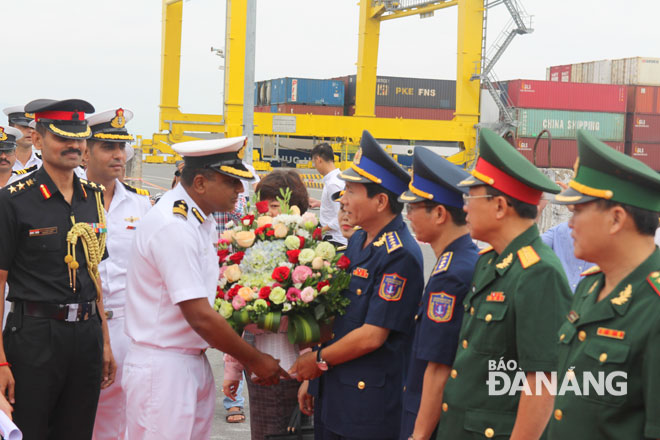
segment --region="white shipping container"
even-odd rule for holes
[[[660,58],[652,58],[637,57],[633,58],[629,58],[625,60],[625,84],[630,85],[651,85],[653,86],[660,85]]]
[[[594,61],[594,72],[590,82],[594,83],[603,84],[610,84],[612,80],[612,60],[602,60],[600,61]]]
[[[546,81],[550,81],[551,80],[550,73],[550,68],[548,68],[550,67],[546,68],[546,75],[545,79]],[[554,81],[557,81],[557,79],[554,79]]]
[[[611,75],[611,80],[612,84],[625,84],[624,80],[625,72],[625,59],[619,59],[617,60],[612,60]]]
[[[499,109],[494,99],[488,90],[482,89],[480,95],[480,123],[484,123],[486,124],[499,122],[500,118]]]

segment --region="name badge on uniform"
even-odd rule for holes
[[[379,289],[379,296],[383,299],[387,301],[398,301],[401,299],[403,290],[405,286],[407,279],[402,277],[397,274],[385,274],[382,279]]]
[[[427,316],[433,321],[438,323],[450,321],[452,317],[455,303],[455,296],[442,292],[435,292],[430,294],[427,312]]]
[[[352,274],[355,276],[363,278],[368,278],[369,274],[367,269],[359,267],[358,267],[356,268],[355,268]]]
[[[505,297],[504,293],[500,291],[496,292],[494,292],[496,291],[492,292],[486,297],[486,301],[489,302],[504,302],[505,298]]]
[[[58,230],[58,227],[54,226],[56,227],[50,227],[35,229],[30,229],[29,232],[29,237],[37,237],[41,236],[57,234]]]

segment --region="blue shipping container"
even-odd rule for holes
[[[342,81],[295,78],[280,78],[271,81],[271,91],[270,104],[286,104],[290,103],[314,105],[344,106],[344,85]]]

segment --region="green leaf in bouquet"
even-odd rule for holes
[[[260,315],[257,323],[259,328],[268,331],[276,333],[279,329],[281,320],[281,312],[276,311],[274,312],[269,312],[265,314]]]
[[[326,306],[323,304],[319,304],[314,307],[314,315],[317,320],[320,320],[325,317],[326,311]]]
[[[292,194],[292,190],[288,187],[284,188],[280,188],[281,197],[276,197],[276,199],[280,204],[280,212],[283,214],[290,214],[290,207],[289,205]]]
[[[308,314],[294,314],[289,316],[289,323],[287,335],[289,342],[293,344],[298,344],[311,343],[320,340],[320,326],[315,318]]]
[[[238,328],[242,329],[244,327],[251,322],[248,311],[244,309],[239,310],[233,312],[232,318],[231,318]]]

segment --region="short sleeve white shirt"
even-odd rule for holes
[[[126,333],[134,342],[164,348],[205,349],[209,344],[194,331],[185,319],[178,304],[188,300],[206,298],[211,306],[215,298],[219,269],[216,245],[218,238],[215,220],[212,215],[206,216],[180,184],[166,193],[141,221],[132,246],[127,277],[126,308]],[[185,219],[173,212],[174,203],[181,200],[187,204],[188,214]]]
[[[345,186],[344,182],[339,179],[340,169],[334,169],[323,177],[324,186],[322,191],[320,211],[320,224],[329,228],[324,235],[330,235],[333,241],[338,242],[343,244],[347,244],[347,240],[343,236],[339,228],[338,217],[339,203],[332,200],[332,196],[335,192],[343,190]]]
[[[12,168],[12,170],[17,171],[30,167],[37,164],[37,167],[41,167],[42,163],[42,159],[39,158],[34,150],[32,150],[31,156],[25,164],[23,164],[17,159]],[[25,176],[24,174],[21,178]]]

